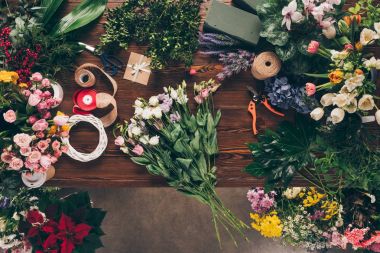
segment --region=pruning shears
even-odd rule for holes
[[[261,94],[255,90],[252,86],[247,86],[247,88],[251,95],[251,100],[248,106],[248,111],[251,113],[252,117],[252,128],[254,135],[258,135],[258,132],[256,124],[257,119],[256,106],[259,103],[264,105],[268,110],[277,115],[282,117],[286,116],[284,114],[275,110],[270,104],[267,97],[266,96]]]
[[[120,59],[115,56],[105,53],[103,53],[99,55],[99,57],[102,63],[104,71],[105,71],[112,76],[114,76],[120,71],[122,71],[125,66],[125,65]],[[80,42],[78,44],[84,46],[86,50],[87,50],[95,55],[95,49],[94,47],[84,43]]]

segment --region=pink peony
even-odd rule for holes
[[[10,163],[14,157],[11,153],[5,150],[4,150],[2,154],[1,155],[1,161],[5,163]]]
[[[316,88],[315,84],[308,82],[310,83],[306,83],[305,89],[308,96],[311,96],[315,94],[316,92]]]
[[[43,87],[50,87],[51,83],[49,79],[45,78],[41,80],[43,81],[41,83]]]
[[[23,156],[29,156],[31,152],[31,147],[21,147],[20,150],[20,154]]]
[[[54,141],[53,141],[52,145],[52,149],[55,150],[59,150],[61,145],[62,144],[58,141],[56,140]]]
[[[27,160],[29,161],[27,162],[34,163],[38,163],[41,158],[41,153],[38,151],[32,151],[30,155],[29,155]]]
[[[44,91],[42,95],[44,98],[50,98],[51,96],[51,92],[49,91]]]
[[[115,145],[120,146],[124,145],[124,141],[125,142],[123,137],[122,136],[118,136],[115,140]]]
[[[34,115],[30,116],[28,119],[28,123],[31,124],[33,124],[39,119]]]
[[[46,151],[45,150],[49,147],[49,143],[45,140],[42,140],[38,142],[37,145],[38,148],[42,153]]]
[[[22,160],[19,158],[15,158],[17,157],[13,158],[11,162],[9,164],[9,168],[13,170],[20,170],[23,166],[24,165]]]
[[[31,94],[29,97],[28,102],[29,105],[33,107],[37,105],[41,102],[41,97],[39,95],[35,94]]]
[[[28,147],[30,144],[32,140],[32,137],[27,134],[23,133],[19,133],[21,134],[16,134],[13,138],[14,143],[20,147]]]
[[[15,122],[17,118],[16,113],[12,110],[8,110],[7,112],[3,113],[4,120],[9,123],[11,123]]]
[[[41,155],[40,164],[43,168],[48,169],[51,165],[51,160],[49,156],[45,155],[43,155],[42,157]]]
[[[134,153],[139,156],[141,156],[144,152],[144,150],[142,146],[140,145],[136,145],[132,151]]]
[[[37,88],[34,92],[34,94],[38,95],[38,96],[42,97],[43,93],[42,90],[38,89]]]
[[[58,115],[53,118],[54,124],[58,126],[62,126],[66,124],[68,122],[69,118],[69,116],[63,115]]]
[[[48,125],[48,123],[45,119],[42,119],[38,120],[38,121],[34,123],[32,127],[33,131],[45,131],[43,130],[47,129]]]
[[[209,89],[205,88],[207,89],[203,89],[200,93],[200,96],[203,98],[207,98],[209,95]]]
[[[33,72],[31,79],[32,81],[41,82],[43,78],[41,73],[37,72],[35,72],[34,74]]]
[[[316,54],[318,52],[320,44],[319,43],[319,42],[312,40],[309,44],[307,50],[308,53],[312,54]]]

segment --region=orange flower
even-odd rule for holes
[[[26,83],[20,83],[19,86],[19,88],[28,88],[28,84]]]
[[[341,70],[336,70],[332,72],[328,75],[328,76],[330,80],[330,82],[334,84],[338,84],[342,82],[344,74]]]
[[[351,15],[350,18],[353,23],[354,19],[356,22],[356,24],[360,24],[361,23],[361,19],[362,19],[361,15],[357,14],[358,15]]]
[[[363,47],[363,45],[359,42],[358,41],[355,45],[356,50],[358,51],[362,51]]]
[[[69,131],[70,127],[68,124],[66,124],[61,127],[61,131],[64,132]]]
[[[55,134],[57,130],[57,126],[53,125],[52,125],[49,130],[49,134],[48,132],[49,135],[54,135]]]
[[[343,19],[348,26],[352,25],[351,24],[351,20],[350,16],[344,16]]]
[[[355,72],[356,75],[362,75],[365,73],[360,69],[356,69]]]

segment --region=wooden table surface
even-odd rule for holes
[[[251,118],[247,111],[247,107],[250,97],[246,90],[246,85],[256,85],[257,83],[248,71],[225,81],[215,96],[215,107],[221,109],[222,117],[218,130],[218,136],[220,152],[217,160],[218,174],[218,186],[231,187],[246,187],[262,185],[263,181],[242,172],[243,168],[251,162],[252,157],[245,143],[256,141],[251,129]],[[112,127],[107,129],[109,143],[105,152],[100,158],[88,163],[81,163],[66,156],[62,157],[56,165],[57,171],[56,175],[49,185],[69,187],[93,187],[126,186],[130,187],[151,186],[167,186],[162,178],[149,175],[144,167],[133,164],[114,144],[114,138],[111,133]],[[123,73],[119,73],[115,78],[118,83],[119,89],[116,95],[116,99],[118,104],[119,120],[128,120],[133,114],[132,104],[137,97],[147,97],[162,92],[162,87],[179,83],[184,79],[188,82],[189,86],[198,81],[207,80],[215,76],[215,72],[189,77],[186,73],[184,66],[170,66],[161,71],[152,72],[148,86],[133,83],[122,78]],[[71,131],[71,143],[78,151],[91,152],[96,146],[98,139],[97,131],[88,125],[82,124]],[[70,114],[73,106],[72,95],[78,88],[74,81],[74,72],[68,72],[59,74],[58,79],[64,88],[65,97],[60,110]],[[93,45],[98,44],[100,35],[104,32],[103,25],[106,20],[103,16],[98,23],[90,25],[77,40]],[[258,124],[261,133],[265,128],[273,128],[283,119],[265,110],[262,106],[258,106]],[[99,59],[87,52],[83,52],[78,58],[77,66],[88,62],[100,65]],[[126,52],[122,50],[118,55],[126,64],[130,52],[144,53],[144,48],[132,44]],[[213,64],[216,60],[196,53],[194,59],[194,65]],[[98,81],[95,87],[98,91],[106,91],[111,92],[110,84],[98,74]],[[70,0],[64,6],[66,12],[73,8],[80,0]],[[110,0],[107,7],[112,8],[120,4],[122,0]],[[295,184],[305,184],[300,179],[296,179]]]

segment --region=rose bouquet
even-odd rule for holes
[[[0,249],[6,250],[6,252],[34,252],[38,253],[47,252],[65,253],[78,252],[92,253],[103,245],[99,238],[103,233],[100,226],[106,212],[96,208],[93,208],[88,193],[83,192],[75,193],[60,199],[58,192],[52,189],[45,189],[29,190],[23,187],[19,193],[10,199],[0,195],[1,199],[7,202],[0,209]]]
[[[0,71],[0,98],[3,102],[0,106],[1,117],[0,118],[1,125],[0,130],[1,143],[0,144],[1,151],[0,172],[10,174],[4,170],[28,175],[30,173],[46,173],[55,164],[66,148],[62,143],[60,137],[67,136],[69,128],[67,124],[68,117],[58,111],[57,115],[52,120],[52,109],[61,103],[60,99],[53,96],[52,85],[50,80],[42,77],[40,73],[33,74],[31,78],[31,85],[26,85],[23,83],[18,83],[18,74],[14,72]]]
[[[380,240],[378,228],[378,221],[376,213],[379,207],[376,201],[376,196],[351,189],[342,191],[340,195],[330,195],[320,189],[313,187],[293,187],[283,190],[271,191],[266,194],[262,188],[255,188],[248,191],[247,197],[252,207],[252,213],[250,214],[252,221],[251,226],[263,236],[273,238],[281,238],[283,243],[289,245],[304,248],[308,250],[324,250],[335,247],[346,250],[349,246],[355,249],[370,250],[376,252],[380,251]]]
[[[116,127],[120,134],[116,139],[115,144],[119,146],[122,151],[130,156],[132,161],[146,167],[149,173],[163,177],[167,180],[168,184],[183,193],[193,197],[210,207],[218,239],[220,241],[218,226],[220,224],[232,235],[230,231],[232,229],[242,234],[247,227],[244,223],[235,217],[222,203],[215,192],[216,176],[215,157],[218,152],[216,125],[218,125],[222,112],[213,113],[212,96],[219,86],[212,80],[194,85],[195,100],[198,105],[196,113],[192,114],[189,107],[185,81],[176,89],[172,87],[164,88],[164,93],[152,97],[147,101],[141,98],[135,100],[135,113],[130,122]]]
[[[379,99],[375,95],[376,88],[377,72],[380,68],[380,60],[368,53],[366,53],[365,48],[374,43],[379,39],[380,27],[380,23],[375,23],[373,30],[366,28],[362,29],[359,27],[361,20],[361,16],[355,15],[350,17],[347,16],[338,22],[339,26],[338,34],[341,36],[339,40],[340,46],[339,50],[325,48],[318,41],[312,41],[308,47],[308,52],[312,54],[317,54],[329,60],[330,71],[326,74],[307,74],[308,76],[318,78],[318,82],[324,78],[328,79],[327,83],[316,85],[312,82],[306,83],[306,88],[308,95],[313,96],[317,91],[317,95],[321,95],[320,100],[321,107],[315,108],[309,115],[315,120],[321,120],[326,112],[328,113],[327,121],[333,124],[337,124],[343,121],[346,115],[355,114],[361,116],[364,123],[377,120],[380,125],[380,112],[378,107],[376,106],[375,99]]]

